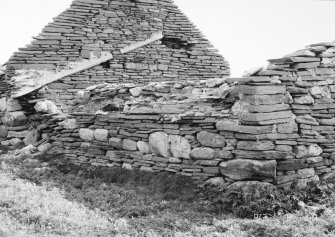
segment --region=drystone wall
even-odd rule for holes
[[[75,62],[83,60],[89,60],[100,56],[106,52],[111,53],[113,58],[94,68],[74,75],[61,81],[63,85],[69,84],[68,89],[64,86],[52,85],[57,90],[69,89],[64,94],[56,94],[61,100],[71,98],[63,103],[71,100],[74,89],[82,89],[86,86],[103,82],[124,83],[128,82],[139,83],[146,83],[152,80],[168,81],[175,80],[195,80],[218,77],[229,75],[229,68],[227,63],[224,59],[202,35],[196,28],[171,0],[119,0],[115,1],[107,0],[74,0],[71,7],[55,18],[53,22],[47,25],[31,44],[21,49],[12,56],[7,64],[7,72],[8,80],[23,70],[46,70],[52,72],[57,72],[67,68],[70,62]],[[133,51],[128,47],[139,42],[146,40],[161,31],[163,36],[157,41],[139,49]]]

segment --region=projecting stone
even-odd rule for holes
[[[225,142],[225,138],[222,136],[218,134],[206,132],[207,131],[203,131],[197,134],[197,139],[200,143],[202,145],[207,147],[220,148],[225,147],[226,143]]]
[[[211,148],[206,148],[200,147],[202,148],[196,148],[191,151],[191,157],[198,160],[208,160],[217,158],[219,155],[217,151]]]
[[[52,101],[46,100],[44,101],[37,102],[37,103],[34,108],[35,108],[36,112],[40,113],[51,114],[55,114],[59,113],[59,111],[57,107]]]
[[[314,104],[314,98],[309,94],[299,97],[295,97],[294,99],[294,103],[297,104]]]
[[[129,90],[132,96],[137,97],[139,97],[140,96],[142,92],[142,88],[140,87],[135,87],[137,88],[133,88]]]
[[[169,138],[167,134],[163,132],[155,132],[157,133],[152,133],[149,137],[149,143],[151,152],[162,156],[167,158],[171,156],[170,149]]]
[[[45,153],[49,151],[52,147],[53,146],[49,143],[48,143],[38,146],[38,151],[42,153]]]
[[[266,113],[280,111],[285,111],[289,109],[290,107],[290,105],[288,104],[277,104],[275,105],[257,105],[259,106],[254,105],[250,105],[246,108],[248,112],[255,113]]]
[[[275,146],[273,142],[269,141],[255,141],[257,142],[251,141],[239,141],[237,144],[237,149],[242,150],[260,151],[273,150],[275,149]]]
[[[22,107],[19,101],[17,100],[11,100],[13,99],[7,101],[7,110],[8,112],[12,112],[22,110]]]
[[[15,112],[6,112],[3,118],[2,119],[3,124],[4,124],[11,127],[15,127],[23,125],[25,125],[27,121],[27,118],[23,112],[19,111]]]
[[[217,129],[221,131],[226,131],[242,133],[251,134],[265,134],[274,132],[274,127],[272,126],[248,126],[238,125],[233,123],[229,121],[218,121],[216,125]]]
[[[8,130],[6,126],[0,126],[0,138],[6,138],[8,134]]]
[[[86,141],[93,141],[94,139],[94,131],[90,129],[85,128],[81,128],[79,131],[79,134],[80,138]]]
[[[67,119],[62,122],[58,124],[62,126],[66,129],[68,129],[72,130],[78,128],[78,124],[76,119]]]
[[[254,95],[270,95],[279,94],[283,94],[287,91],[286,90],[285,86],[253,86],[242,85],[238,86],[238,92],[243,94]]]
[[[319,124],[316,119],[311,116],[307,114],[308,115],[300,116],[299,116],[296,118],[296,122],[299,124],[303,124],[312,125],[319,126]]]
[[[191,146],[186,138],[176,135],[170,135],[169,137],[169,141],[171,145],[171,152],[173,156],[173,157],[180,158],[189,159],[190,157],[191,150]]]
[[[319,121],[321,125],[334,126],[335,124],[335,118],[331,118],[333,119],[320,119]]]
[[[256,159],[275,160],[280,160],[291,159],[295,157],[295,156],[292,152],[274,151],[254,151],[238,150],[234,150],[233,153],[234,153],[236,158],[239,159]]]
[[[240,115],[241,120],[251,122],[258,122],[270,120],[276,120],[281,119],[292,118],[293,117],[293,113],[290,111],[279,111],[281,112],[263,113],[244,113]]]
[[[108,130],[104,129],[96,129],[94,132],[94,136],[96,140],[101,141],[106,141],[108,140],[108,136],[109,134]]]
[[[263,161],[243,159],[239,159],[230,161],[226,162],[221,162],[220,167],[221,174],[234,180],[245,180],[249,179],[258,180],[268,178],[276,178],[276,167],[277,163],[273,160],[269,161]]]
[[[315,175],[315,170],[312,168],[308,168],[310,169],[304,169],[298,170],[298,176],[300,179],[304,179],[312,177]]]
[[[206,81],[206,85],[209,89],[210,88],[218,87],[222,85],[226,82],[226,79],[222,78],[215,78],[213,79],[209,79]]]
[[[307,150],[307,153],[309,157],[316,157],[322,154],[323,151],[321,147],[320,148],[317,144],[313,144],[309,146]]]
[[[137,142],[129,139],[124,139],[123,142],[123,149],[125,150],[132,151],[136,151],[137,149]]]
[[[138,142],[137,143],[137,147],[142,154],[149,154],[150,152],[150,148],[149,143],[141,141],[140,141]]]
[[[286,100],[286,99],[285,95],[277,94],[279,95],[242,95],[241,97],[241,101],[249,102],[250,104],[255,105],[264,105],[277,104],[281,104],[285,102]]]

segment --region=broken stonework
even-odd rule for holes
[[[267,178],[276,178],[276,161],[262,161],[243,159],[238,159],[226,162],[222,162],[220,165],[220,170],[222,174],[234,180],[244,180],[248,179],[259,180]]]

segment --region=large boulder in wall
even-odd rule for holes
[[[220,164],[220,168],[222,175],[229,177],[231,179],[239,181],[240,180],[260,180],[269,178],[273,180],[276,176],[276,169],[277,163],[275,160],[265,161],[256,160],[242,159],[232,160],[227,162],[223,162]]]
[[[35,108],[36,112],[40,113],[49,114],[56,114],[60,112],[58,108],[53,102],[49,100],[44,100],[46,101],[41,101],[37,102],[34,108]]]
[[[181,136],[175,135],[170,135],[169,137],[169,141],[171,145],[171,152],[173,156],[174,157],[179,158],[190,159],[191,147],[188,140],[185,138]]]
[[[6,112],[2,119],[3,124],[8,125],[6,126],[15,127],[25,125],[27,121],[27,118],[25,114],[21,111],[18,111],[14,112]]]
[[[167,158],[171,156],[170,149],[169,137],[166,133],[162,132],[154,132],[156,133],[152,133],[149,137],[149,144],[151,152],[162,156]]]

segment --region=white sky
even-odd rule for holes
[[[300,49],[309,44],[325,41],[335,41],[334,25],[335,21],[335,1],[301,0],[174,0],[177,4],[200,29],[230,63],[233,76],[239,76],[247,69],[268,64],[266,60],[270,58],[277,58],[294,51]],[[36,36],[45,25],[70,5],[71,0],[1,0],[0,13],[0,64],[5,62],[14,51],[30,42],[32,36]]]

